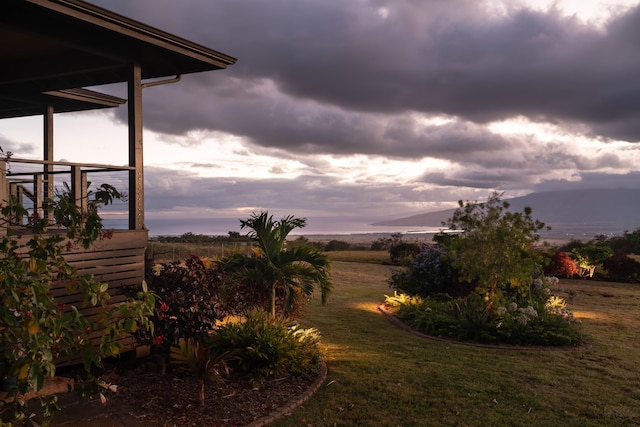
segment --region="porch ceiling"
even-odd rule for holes
[[[225,68],[236,62],[235,58],[135,21],[80,0],[3,0],[0,16],[0,118],[42,113],[42,105],[52,104],[55,112],[107,107],[119,102],[117,98],[86,93],[79,95],[60,94],[55,91],[128,81],[132,64],[140,64],[143,79],[163,77]]]

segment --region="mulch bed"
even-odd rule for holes
[[[142,364],[135,369],[124,370],[114,369],[110,374],[110,381],[118,386],[118,393],[107,395],[110,411],[118,411],[118,418],[127,418],[147,427],[176,426],[256,426],[263,425],[290,411],[311,396],[327,375],[325,365],[298,376],[290,376],[266,381],[259,387],[253,387],[243,378],[234,378],[207,383],[205,387],[205,404],[201,405],[198,398],[198,382],[195,378],[179,372],[169,372],[163,375],[158,372],[148,371]]]

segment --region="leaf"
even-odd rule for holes
[[[124,328],[126,332],[132,333],[136,331],[137,329],[137,322],[133,319],[129,319],[125,322],[125,326]]]
[[[18,378],[19,380],[23,380],[27,378],[29,372],[30,366],[31,365],[26,364],[22,366],[18,373]]]
[[[39,331],[39,324],[37,319],[35,318],[31,318],[33,319],[30,319],[27,325],[27,329],[28,333],[32,335],[36,335]]]
[[[32,258],[29,259],[29,268],[30,272],[35,273],[38,271],[38,264],[36,259],[32,257]]]

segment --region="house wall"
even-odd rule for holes
[[[125,295],[118,295],[118,288],[129,285],[141,286],[144,279],[145,269],[145,251],[148,239],[148,230],[115,230],[111,238],[97,241],[94,246],[86,250],[81,247],[72,248],[65,252],[65,260],[71,265],[77,269],[79,275],[92,274],[97,281],[110,284],[108,290],[114,304],[126,300]],[[101,308],[89,307],[82,307],[82,296],[78,293],[69,295],[64,284],[57,285],[52,283],[52,292],[59,302],[67,305],[75,305],[81,314],[89,318],[99,315]],[[122,348],[121,352],[129,351],[134,349],[134,342],[129,336],[120,341]],[[101,331],[97,331],[89,337],[98,345],[102,336]],[[73,360],[59,361],[59,366],[77,363],[79,360]],[[27,241],[30,236],[22,236],[21,240]]]

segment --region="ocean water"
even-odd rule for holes
[[[323,217],[321,218],[307,218],[307,226],[293,231],[291,235],[323,235],[384,234],[397,233],[408,234],[437,233],[440,228],[436,227],[407,227],[375,226],[369,225],[379,219],[366,220],[336,217]],[[188,232],[207,235],[228,235],[229,231],[245,232],[240,227],[240,221],[236,218],[213,218],[209,219],[177,220],[160,219],[146,219],[146,223],[150,236],[169,235],[181,235]]]
[[[372,223],[380,221],[380,217],[365,219],[346,217],[321,217],[317,218],[309,217],[307,221],[307,226],[293,231],[292,236],[300,235],[361,236],[369,236],[374,240],[378,237],[398,233],[405,235],[424,235],[434,234],[440,231],[442,227],[390,226],[373,226]],[[200,218],[187,220],[183,219],[162,219],[146,218],[146,224],[151,237],[163,235],[178,236],[188,232],[199,234],[218,236],[226,236],[231,231],[243,233],[247,230],[241,230],[239,218]],[[599,234],[610,236],[621,235],[626,231],[632,231],[637,228],[622,224],[610,223],[559,223],[551,224],[552,230],[548,231],[544,230],[540,232],[542,239],[567,241],[573,239],[587,241]],[[105,224],[107,228],[126,228],[126,224],[111,224],[108,220]]]

